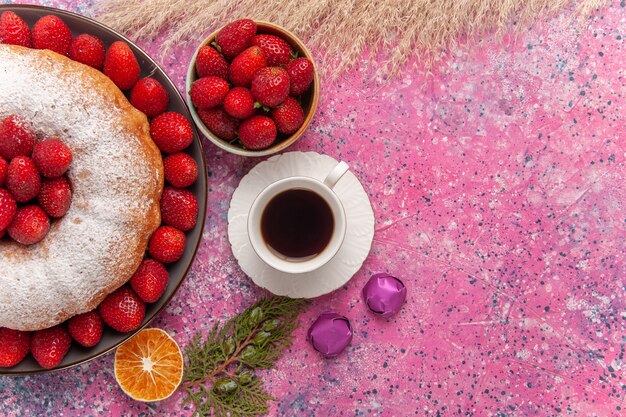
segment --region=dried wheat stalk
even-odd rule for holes
[[[321,56],[321,66],[335,76],[359,62],[365,50],[382,61],[379,68],[383,74],[395,75],[409,57],[415,55],[428,65],[441,51],[464,36],[470,39],[490,31],[500,32],[516,20],[519,27],[525,27],[540,18],[552,15],[570,6],[574,16],[587,17],[596,9],[605,4],[606,0],[389,0],[380,1],[360,0],[146,0],[109,0],[94,12],[100,21],[137,39],[150,39],[168,29],[169,33],[164,44],[164,53],[185,41],[198,41],[213,30],[227,22],[244,17],[274,22],[296,33]]]

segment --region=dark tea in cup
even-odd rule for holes
[[[305,176],[292,176],[275,181],[260,191],[249,210],[247,231],[251,246],[262,261],[276,270],[292,274],[308,273],[324,266],[339,252],[345,237],[347,227],[345,211],[342,202],[334,190],[336,184],[348,170],[348,164],[339,161],[323,180]]]
[[[264,241],[277,255],[297,261],[298,259],[306,260],[316,256],[326,248],[332,236],[335,224],[333,214],[329,205],[320,195],[310,190],[297,188],[284,191],[273,197],[266,206],[261,217],[261,230]]]

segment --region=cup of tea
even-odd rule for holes
[[[275,269],[288,273],[301,273],[310,272],[323,266],[334,257],[342,245],[346,231],[346,215],[341,201],[333,189],[341,177],[348,171],[349,167],[345,162],[339,162],[328,174],[323,181],[304,176],[287,177],[271,184],[261,191],[251,206],[248,217],[248,235],[253,249],[264,262]]]

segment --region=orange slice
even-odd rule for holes
[[[133,399],[146,402],[159,401],[167,398],[173,394],[181,383],[183,372],[183,358],[180,348],[174,339],[167,333],[160,329],[153,328],[142,330],[118,348],[115,355],[115,377],[122,390]]]

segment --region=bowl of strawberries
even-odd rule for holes
[[[266,156],[283,150],[300,138],[310,123],[316,110],[319,94],[319,79],[311,54],[306,47],[294,34],[275,24],[247,19],[242,19],[233,22],[216,31],[203,41],[192,57],[187,76],[187,98],[192,116],[199,130],[214,144],[229,152],[245,156]]]

